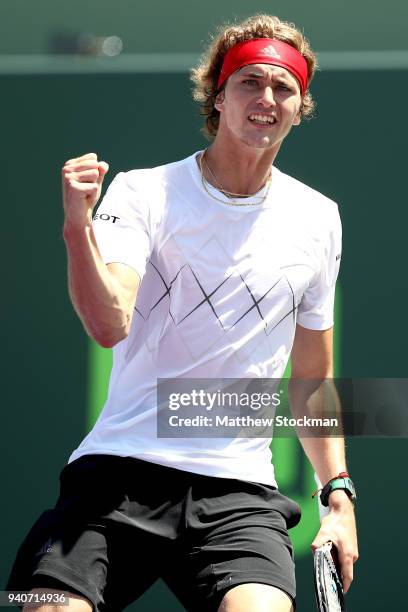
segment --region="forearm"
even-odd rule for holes
[[[303,448],[315,472],[323,485],[341,472],[347,471],[344,439],[335,437],[321,438],[301,437],[300,440]]]
[[[105,347],[111,347],[127,335],[130,323],[130,316],[121,289],[120,285],[102,260],[91,223],[80,229],[76,228],[69,228],[66,223],[64,227],[64,239],[66,244],[68,259],[68,284],[71,301],[87,332],[95,341]]]
[[[303,448],[320,481],[324,484],[342,471],[347,471],[345,453],[345,444],[342,432],[341,408],[336,389],[331,379],[323,379],[320,383],[318,379],[314,381],[307,381],[295,380],[290,382],[289,392],[290,396],[290,405],[293,416],[298,418],[304,416],[311,417],[337,419],[337,426],[328,432],[326,428],[318,428],[314,426],[298,429],[299,438]]]

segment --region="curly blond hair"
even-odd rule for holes
[[[194,83],[193,98],[201,105],[201,113],[205,118],[204,134],[211,139],[215,137],[218,130],[220,113],[214,106],[216,97],[219,92],[217,85],[224,58],[228,50],[238,43],[257,38],[273,38],[288,43],[300,52],[307,62],[308,74],[308,82],[310,83],[318,66],[316,56],[311,49],[308,41],[294,24],[282,21],[277,17],[264,14],[258,14],[234,25],[225,24],[220,27],[217,35],[213,39],[212,43],[202,57],[198,66],[191,70],[191,79]],[[300,110],[302,118],[311,118],[315,109],[315,103],[308,89],[303,97]]]

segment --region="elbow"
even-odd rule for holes
[[[113,348],[119,341],[119,340],[116,341],[110,338],[101,336],[102,337],[95,337],[93,338],[98,345],[102,347],[102,348],[109,349]]]
[[[118,344],[121,341],[127,337],[125,336],[119,337],[118,335],[117,337],[107,336],[109,335],[103,336],[102,335],[97,337],[94,336],[93,338],[97,344],[103,348],[107,348],[108,349],[112,348]]]
[[[112,348],[127,337],[129,333],[129,329],[123,329],[116,329],[98,330],[98,332],[92,331],[94,332],[90,334],[94,341],[103,348]]]
[[[112,348],[120,342],[127,338],[129,334],[131,326],[131,317],[126,313],[121,313],[115,320],[105,321],[97,321],[93,319],[91,324],[85,325],[87,332],[97,344],[104,348]]]
[[[325,359],[324,355],[314,355],[316,356],[305,355],[303,359],[292,359],[291,378],[298,379],[314,379],[316,380],[333,378],[333,365],[332,360]]]

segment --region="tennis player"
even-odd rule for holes
[[[61,490],[55,508],[43,512],[18,551],[7,590],[32,590],[33,594],[69,592],[69,611],[121,611],[161,576],[188,611],[279,612],[294,610],[296,604],[294,555],[288,530],[300,521],[300,507],[277,489],[268,437],[157,436],[157,379],[281,378],[291,355],[293,377],[322,379],[333,376],[333,302],[341,248],[341,227],[336,203],[279,170],[273,163],[289,131],[312,113],[314,104],[308,88],[316,67],[316,58],[299,29],[272,16],[257,15],[240,24],[223,28],[192,75],[196,98],[201,104],[211,145],[183,160],[159,167],[119,173],[112,182],[96,214],[94,210],[109,166],[92,152],[69,160],[63,166],[64,234],[68,255],[70,296],[88,334],[103,347],[113,347],[113,363],[108,398],[96,425],[70,457],[60,476]],[[311,548],[332,540],[338,549],[344,588],[349,589],[357,556],[356,523],[342,437],[305,437],[301,443],[323,485],[328,512]],[[57,599],[39,607],[40,611],[61,610]]]

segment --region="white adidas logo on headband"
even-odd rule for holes
[[[274,45],[267,45],[269,46],[265,47],[258,52],[259,55],[269,56],[270,57],[274,57],[280,59],[281,57],[274,47],[272,46]]]

